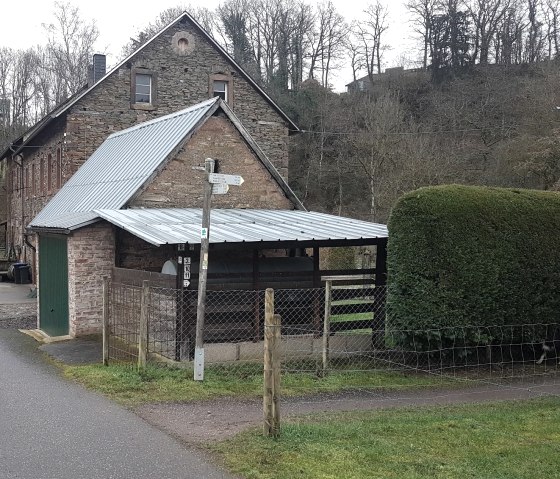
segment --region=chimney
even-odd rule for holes
[[[90,67],[90,71],[89,86],[91,86],[99,81],[106,73],[106,56],[102,54],[93,54],[93,63]]]

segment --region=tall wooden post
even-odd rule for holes
[[[263,410],[263,431],[265,436],[274,437],[278,437],[280,433],[280,409],[279,405],[280,383],[280,359],[278,350],[280,343],[280,328],[281,323],[280,316],[274,314],[274,291],[268,287],[265,293],[265,316],[264,369]]]
[[[209,180],[209,175],[214,172],[215,164],[215,160],[208,158],[205,161],[205,179],[203,189],[203,213],[201,231],[201,243],[198,290],[197,313],[194,366],[194,380],[199,381],[203,381],[204,377],[204,355],[203,338],[206,303],[206,295],[208,264],[209,241],[210,231],[210,211],[212,191],[212,185]]]
[[[145,369],[147,361],[148,337],[148,328],[149,306],[149,282],[145,279],[142,286],[140,319],[139,328],[138,351],[138,369]]]
[[[103,364],[107,367],[109,360],[109,342],[110,326],[109,321],[110,317],[109,294],[109,278],[105,277],[103,281],[103,323],[102,334]]]

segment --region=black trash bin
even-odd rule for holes
[[[14,282],[17,284],[28,284],[31,282],[30,271],[30,266],[26,263],[15,263],[14,266]]]

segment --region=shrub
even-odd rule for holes
[[[421,331],[442,329],[441,345],[455,344],[459,335],[466,344],[493,344],[501,326],[552,323],[558,322],[560,301],[560,194],[551,192],[451,185],[447,186],[423,188],[405,195],[395,205],[389,221],[388,266],[388,328],[397,330],[410,329]],[[543,340],[542,329],[518,327],[508,342]],[[402,334],[399,342],[429,345],[431,332],[423,335]],[[468,329],[469,325],[488,327],[482,336],[479,328]]]

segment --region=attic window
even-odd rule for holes
[[[149,110],[153,110],[157,108],[157,75],[153,71],[143,68],[133,68],[131,71],[131,109]]]
[[[213,95],[214,97],[218,96],[219,97],[223,100],[227,102],[228,100],[228,81],[214,80],[213,85]]]
[[[137,74],[135,78],[136,83],[135,88],[135,103],[145,103],[150,104],[152,103],[151,99],[152,85],[152,79],[151,75],[145,74]]]
[[[209,74],[209,97],[220,97],[224,101],[231,107],[233,107],[234,98],[233,97],[233,77],[228,74],[219,73]]]

